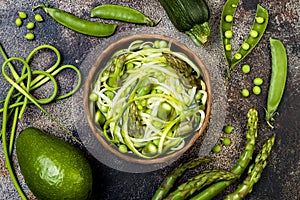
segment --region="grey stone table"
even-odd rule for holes
[[[84,116],[82,112],[82,89],[73,97],[44,106],[52,114],[83,141],[84,145],[79,146],[89,159],[92,165],[94,177],[93,199],[150,199],[153,194],[165,176],[169,172],[179,163],[190,157],[199,156],[209,156],[213,160],[210,164],[198,168],[185,174],[182,181],[203,170],[211,168],[230,169],[237,160],[244,147],[244,131],[247,111],[252,107],[256,108],[260,114],[258,143],[256,152],[273,132],[277,134],[275,145],[261,179],[255,186],[252,193],[246,198],[253,200],[257,199],[270,200],[300,199],[300,166],[298,145],[300,141],[299,132],[300,128],[299,119],[299,97],[300,36],[299,32],[300,24],[300,4],[298,0],[287,0],[277,1],[273,0],[259,1],[244,0],[240,2],[236,15],[233,43],[235,49],[239,46],[249,32],[258,2],[270,12],[269,25],[261,41],[253,51],[232,73],[232,77],[229,82],[225,82],[224,73],[226,66],[220,39],[219,24],[222,8],[225,2],[219,0],[207,1],[211,12],[210,24],[212,33],[208,43],[201,47],[194,46],[187,36],[177,31],[172,25],[161,6],[156,0],[134,1],[125,0],[97,1],[68,0],[64,1],[54,0],[39,3],[46,3],[89,20],[90,9],[102,3],[112,3],[129,6],[140,10],[155,20],[162,19],[160,24],[156,28],[118,22],[119,26],[117,31],[112,37],[104,38],[89,37],[72,31],[58,24],[40,10],[36,13],[41,13],[45,20],[43,23],[37,23],[33,31],[36,37],[35,41],[27,41],[24,37],[27,31],[25,26],[18,28],[14,23],[18,11],[25,11],[29,15],[25,22],[32,21],[34,14],[30,9],[37,4],[36,1],[28,0],[20,1],[0,0],[0,42],[9,57],[17,56],[25,58],[32,49],[43,44],[50,44],[56,47],[61,53],[63,57],[62,64],[72,64],[79,67],[85,77],[98,54],[111,43],[124,36],[142,33],[162,34],[175,38],[185,44],[199,56],[207,67],[211,77],[213,92],[213,102],[211,118],[207,132],[196,143],[189,151],[176,161],[161,165],[147,166],[132,165],[114,158],[108,158],[101,148],[94,148],[92,139],[86,139],[89,135],[89,129],[85,127]],[[284,43],[287,49],[289,66],[287,84],[283,99],[278,110],[280,114],[276,118],[275,128],[272,132],[263,120],[271,69],[271,64],[269,42],[270,37],[278,38]],[[55,123],[33,106],[29,106],[24,116],[19,122],[17,132],[28,126],[36,126],[50,133],[67,141],[72,142]],[[0,159],[0,199],[20,199],[14,187],[6,169],[1,142]],[[211,153],[211,149],[214,144],[220,142],[219,138],[224,136],[222,132],[222,127],[229,124],[235,127],[234,132],[229,136],[232,140],[232,145],[226,147],[218,154]],[[252,80],[256,77],[263,77],[262,93],[258,96],[252,95],[247,98],[241,97],[240,92],[241,88],[252,88]],[[72,73],[67,70],[57,76],[62,93],[69,90],[77,82]],[[32,65],[34,69],[44,69],[55,60],[53,54],[42,53],[35,57]],[[15,168],[21,184],[29,199],[35,199],[27,187],[20,173],[14,153]],[[0,79],[0,99],[4,99],[10,85],[6,81],[1,74]],[[241,72],[241,65],[248,63],[252,68],[251,74],[245,75]],[[215,199],[222,199],[226,193],[234,190],[235,183]],[[36,95],[48,95],[44,93],[50,85],[46,85],[44,90]],[[0,64],[5,61],[0,55]],[[2,123],[2,114],[0,119]]]

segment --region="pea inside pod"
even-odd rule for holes
[[[151,26],[156,26],[159,22],[160,20],[157,22],[152,21],[151,19],[141,12],[135,9],[125,6],[110,4],[103,4],[92,9],[90,17],[94,17],[106,19],[110,19],[117,20],[125,22],[141,24],[145,24]]]
[[[50,6],[45,4],[41,4],[35,7],[34,6],[33,11],[39,8],[41,8],[50,16],[57,22],[70,29],[83,34],[91,36],[102,37],[106,37],[112,35],[115,31],[118,25],[114,24],[109,24],[91,21],[80,18],[74,15],[58,9],[49,7]]]

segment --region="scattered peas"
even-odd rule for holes
[[[241,96],[247,97],[251,94],[250,93],[248,89],[242,89],[241,94],[243,95]]]
[[[226,32],[225,30],[224,36],[227,38],[232,38],[233,34],[231,30],[227,30]]]
[[[218,144],[217,144],[213,147],[212,151],[215,153],[219,153],[221,150],[221,146]]]
[[[254,86],[252,90],[255,95],[259,95],[261,93],[261,89],[260,86],[256,86],[258,85]]]
[[[226,137],[222,138],[221,139],[222,143],[226,146],[230,146],[231,142],[231,139]]]
[[[251,65],[246,64],[242,66],[242,72],[245,74],[249,73],[251,69],[250,66]]]
[[[242,45],[242,49],[247,50],[251,47],[250,46],[248,43],[244,42]]]
[[[26,19],[27,17],[27,13],[21,11],[19,12],[18,13],[19,17],[22,19]]]
[[[254,85],[259,86],[263,84],[263,79],[259,77],[255,78],[253,81]]]
[[[256,17],[256,22],[260,24],[264,23],[264,21],[265,21],[263,17]]]
[[[26,26],[26,27],[28,30],[32,30],[35,26],[35,23],[33,22],[28,22]]]
[[[242,58],[242,54],[238,53],[237,52],[234,56],[234,57],[236,60],[240,60]]]
[[[229,134],[234,130],[234,127],[229,125],[227,127],[226,125],[223,129],[224,133]]]
[[[258,32],[256,30],[252,30],[250,31],[250,35],[253,39],[254,38],[258,37]]]
[[[44,21],[43,17],[39,14],[35,14],[34,18],[35,20],[35,21],[39,22],[43,22]]]
[[[17,27],[21,27],[23,23],[22,19],[20,18],[16,18],[15,23]]]
[[[34,40],[35,36],[33,33],[27,33],[25,36],[26,39],[29,40]]]
[[[231,15],[226,15],[225,17],[225,21],[230,23],[231,22],[233,21],[233,16]]]

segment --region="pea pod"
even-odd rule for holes
[[[50,16],[56,21],[66,27],[77,32],[87,35],[91,36],[102,37],[106,37],[112,35],[115,31],[118,25],[114,24],[110,24],[95,22],[90,21],[83,19],[80,18],[74,15],[58,9],[49,7],[50,6],[45,4],[41,4],[34,7],[33,10],[35,10],[39,8],[41,8]]]
[[[232,34],[233,17],[235,13],[237,5],[239,2],[239,0],[228,0],[223,8],[221,22],[221,33],[224,51],[225,57],[228,64],[226,79],[229,79],[231,70],[251,52],[261,39],[266,29],[268,22],[268,11],[260,5],[258,3],[257,7],[255,19],[253,23],[252,27],[246,39],[236,53],[232,57],[232,46],[231,41],[233,33]]]
[[[272,70],[270,83],[267,100],[266,116],[265,119],[268,125],[272,128],[274,128],[273,127],[270,122],[275,120],[273,118],[280,103],[284,92],[286,82],[287,70],[287,59],[286,50],[282,42],[281,41],[276,39],[271,38],[269,39],[270,43],[272,60]]]
[[[110,4],[103,4],[92,9],[90,17],[96,17],[106,19],[110,19],[122,21],[131,23],[144,24],[151,26],[156,26],[159,22],[160,20],[157,22],[152,21],[151,19],[141,12],[135,9],[125,6]]]

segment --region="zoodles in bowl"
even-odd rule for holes
[[[89,100],[94,103],[94,120],[98,127],[102,130],[100,134],[109,142],[115,145],[121,153],[132,153],[142,158],[149,159],[171,154],[181,149],[185,146],[187,139],[200,129],[206,116],[207,98],[208,98],[207,87],[202,77],[201,71],[197,65],[183,53],[171,50],[172,43],[164,40],[155,40],[151,41],[135,40],[126,48],[116,51],[101,70],[93,84],[89,96]]]

